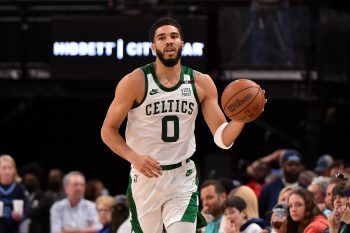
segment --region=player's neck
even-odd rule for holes
[[[154,63],[155,71],[156,75],[158,79],[162,84],[163,85],[167,87],[171,87],[177,84],[180,78],[181,70],[181,65],[179,61],[175,66],[171,67],[169,67],[165,66],[162,62],[159,61]]]

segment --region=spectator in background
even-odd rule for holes
[[[285,150],[280,160],[281,167],[283,172],[283,176],[273,181],[265,186],[264,187],[259,197],[259,211],[260,217],[264,218],[266,213],[270,212],[275,204],[277,203],[278,199],[279,193],[284,187],[289,186],[298,186],[298,178],[303,168],[302,163],[301,154],[297,150],[289,149]]]
[[[316,166],[314,169],[315,172],[320,176],[330,176],[330,169],[334,161],[334,158],[330,155],[327,154],[320,156],[317,161]]]
[[[307,188],[311,183],[313,179],[317,177],[317,174],[314,172],[310,170],[306,170],[302,171],[299,175],[298,180],[299,187],[300,186],[304,188]]]
[[[326,207],[327,208],[331,210],[333,210],[333,194],[332,196],[333,189],[337,184],[341,184],[345,185],[349,180],[348,177],[341,173],[337,173],[331,177],[329,185],[327,186],[326,195],[325,201]]]
[[[295,189],[291,194],[288,200],[289,210],[289,214],[287,218],[287,233],[321,233],[325,231],[328,227],[328,222],[326,218],[322,213],[318,207],[311,193],[305,189],[300,187]]]
[[[29,205],[27,217],[26,221],[20,224],[28,229],[24,232],[35,233],[50,233],[50,208],[54,201],[44,193],[41,189],[41,185],[44,179],[44,173],[41,167],[36,163],[26,164],[21,170],[21,172],[23,179],[23,183],[25,187],[28,194]]]
[[[294,186],[287,186],[283,188],[280,192],[278,198],[278,203],[287,203],[288,201],[288,199],[290,195],[294,189],[295,188],[297,187]]]
[[[95,203],[94,203],[83,198],[85,191],[85,178],[83,174],[77,171],[73,171],[64,176],[63,182],[64,188],[67,197],[57,202],[52,206],[50,211],[51,227],[51,233],[81,232],[88,233],[94,233],[98,230],[102,228],[101,224],[98,221],[98,217],[96,209]]]
[[[19,227],[20,221],[24,219],[27,213],[28,203],[27,198],[25,194],[25,190],[22,185],[19,184],[20,179],[17,173],[16,163],[13,158],[9,155],[0,155],[0,201],[3,205],[3,212],[0,218],[0,233],[17,233]],[[21,200],[23,203],[22,207],[23,211],[18,211],[14,209],[13,200]]]
[[[105,196],[99,196],[96,200],[96,208],[98,213],[98,217],[100,222],[103,226],[104,227],[97,232],[98,233],[114,233],[117,231],[112,231],[112,217],[114,198],[112,197],[107,195]]]
[[[349,209],[350,203],[350,186],[346,186],[346,188],[342,190],[341,190],[339,194],[343,197],[347,199],[347,201],[344,206],[341,207],[337,209],[335,208],[333,212],[329,217],[329,223],[330,233],[350,233],[350,207]]]
[[[260,219],[250,218],[247,213],[247,204],[244,199],[238,196],[230,196],[223,204],[224,213],[225,217],[225,223],[224,230],[218,232],[221,233],[259,233],[264,226],[265,228],[265,222]]]
[[[205,229],[204,233],[218,233],[221,224],[223,219],[223,215],[222,204],[227,198],[226,191],[222,184],[217,180],[207,180],[202,183],[200,190],[200,198],[203,206],[202,213],[206,219],[208,223]]]
[[[257,197],[259,196],[263,186],[265,182],[265,179],[269,174],[271,170],[270,165],[269,163],[262,160],[257,160],[247,166],[246,171],[247,177],[249,177],[249,179],[246,184],[249,187],[254,191]]]
[[[248,218],[258,218],[259,216],[258,205],[258,201],[256,195],[252,189],[250,187],[246,186],[243,185],[235,189],[230,192],[229,197],[236,196],[237,196],[243,199],[245,202],[247,206],[245,211]]]
[[[345,168],[345,164],[343,160],[338,159],[337,161],[336,159],[330,167],[330,176],[333,176],[340,173],[344,173]]]
[[[90,201],[95,202],[98,197],[102,195],[108,195],[108,191],[106,190],[104,185],[102,181],[98,179],[92,179],[87,182],[85,194],[85,198]]]
[[[225,189],[226,194],[229,195],[230,192],[241,185],[241,184],[238,180],[234,180],[227,178],[226,178],[223,177],[218,179],[221,184],[222,184]]]
[[[56,169],[50,169],[48,176],[48,189],[46,193],[49,197],[55,201],[61,200],[66,197],[66,195],[63,189],[62,181],[63,179],[63,172],[59,169],[54,168]]]
[[[241,183],[244,184],[251,188],[256,194],[258,198],[262,189],[262,188],[265,183],[269,183],[281,176],[283,172],[280,168],[276,169],[274,167],[279,164],[279,162],[283,154],[285,153],[286,149],[278,149],[271,153],[254,161],[249,164],[246,160],[241,160],[241,164],[245,164],[241,169],[239,165],[240,174],[242,174],[239,179],[243,182]]]
[[[126,195],[120,194],[114,197],[113,209],[112,218],[112,232],[117,232],[121,226],[125,221],[127,221],[127,225],[128,230],[129,228],[131,229],[130,219],[128,219],[129,215],[129,203]],[[132,230],[128,231],[131,232],[131,231]]]
[[[347,189],[346,184],[340,183],[338,184],[336,184],[332,191],[332,196],[333,210],[339,212],[341,216],[342,215],[348,201],[348,196],[344,195],[343,194],[342,190]]]
[[[270,212],[266,213],[266,218],[265,222],[269,221],[268,222],[272,225],[270,226],[266,226],[265,229],[260,232],[261,233],[269,233],[271,232],[276,233],[276,229],[277,227],[280,232],[285,232],[286,223],[284,226],[279,226],[271,224],[276,220],[276,213],[274,213],[275,209],[283,209],[286,214],[288,210],[288,201],[289,197],[293,191],[293,190],[298,187],[292,186],[285,186],[280,192],[278,197],[278,201],[277,203]],[[287,213],[283,219],[280,218],[283,216],[279,216],[278,222],[282,222],[286,219]],[[279,229],[282,228],[284,229]]]
[[[317,204],[321,211],[328,217],[332,212],[330,209],[326,208],[326,204],[325,201],[327,188],[329,184],[331,178],[323,176],[318,176],[320,177],[315,177],[312,182],[308,187],[307,190],[312,193]]]

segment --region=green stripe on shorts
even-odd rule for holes
[[[198,196],[198,191],[192,193],[189,203],[183,216],[182,217],[181,221],[186,222],[190,222],[194,223],[196,219],[198,210],[197,200]]]
[[[198,208],[199,208],[197,202],[199,193],[198,188],[199,181],[197,175],[195,183],[197,187],[197,191],[193,193],[192,194],[189,203],[183,216],[181,220],[181,221],[188,222],[194,222],[196,219],[197,215],[199,211]]]
[[[131,219],[131,223],[132,231],[136,233],[143,233],[143,232],[141,228],[140,224],[137,217],[137,211],[136,207],[132,193],[131,184],[132,186],[132,179],[130,175],[129,177],[129,183],[127,191],[127,195],[129,200],[130,205]]]

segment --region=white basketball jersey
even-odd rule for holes
[[[142,102],[132,108],[128,114],[128,118],[125,137],[128,145],[139,154],[152,156],[159,161],[161,165],[173,164],[184,160],[192,156],[195,151],[196,147],[194,131],[195,129],[195,121],[198,111],[198,104],[199,102],[195,87],[193,75],[193,70],[185,66],[181,66],[181,76],[178,84],[170,88],[165,87],[160,83],[155,74],[153,62],[141,68],[145,75],[145,96]]]

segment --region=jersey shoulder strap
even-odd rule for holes
[[[140,103],[136,103],[136,102],[133,104],[132,109],[136,108],[142,104],[145,100],[147,95],[148,87],[149,89],[148,76],[150,74],[152,74],[152,68],[153,64],[151,63],[146,65],[145,65],[141,67],[140,67],[144,74],[144,80],[145,84],[144,97]]]
[[[183,65],[181,67],[184,78],[183,76],[183,83],[186,84],[191,84],[192,89],[194,94],[194,96],[196,100],[198,105],[200,105],[200,103],[198,95],[196,88],[194,77],[194,71],[193,69]]]
[[[146,78],[148,74],[152,73],[153,63],[150,63],[141,67],[142,70],[145,75]]]

